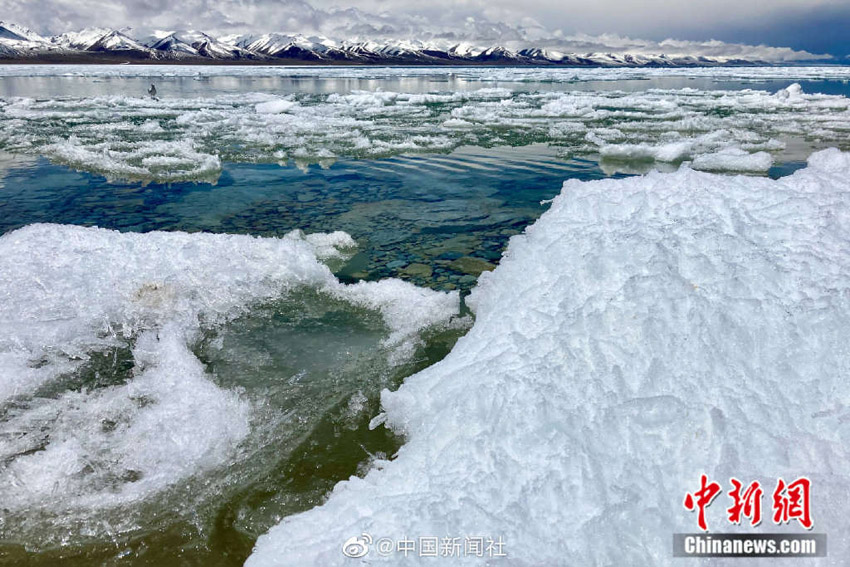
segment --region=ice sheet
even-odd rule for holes
[[[850,360],[845,338],[850,319],[850,155],[828,150],[811,156],[808,167],[780,180],[715,175],[684,168],[674,173],[589,182],[568,181],[550,209],[524,234],[513,238],[497,270],[483,274],[469,301],[476,313],[475,325],[444,360],[410,378],[395,392],[383,392],[384,422],[408,438],[396,457],[361,477],[339,483],[325,505],[286,519],[259,540],[247,567],[348,565],[342,542],[366,532],[373,538],[503,536],[509,565],[673,565],[671,533],[698,531],[695,517],[683,509],[683,495],[696,489],[702,472],[726,486],[731,475],[773,488],[777,478],[811,478],[815,532],[829,534],[829,557],[808,564],[843,565],[850,549],[843,535],[850,527],[844,508],[850,489],[850,384],[845,377]],[[713,531],[744,531],[726,522],[727,495],[707,510]],[[435,560],[413,554],[404,562],[397,552],[383,558],[373,550],[363,559],[375,564],[424,564]],[[486,557],[453,559],[451,564],[497,564]],[[767,519],[760,532],[784,531]],[[752,565],[774,565],[772,560],[751,560]],[[740,560],[714,560],[711,564],[730,565]]]

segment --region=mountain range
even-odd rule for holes
[[[616,52],[568,53],[552,49],[533,47],[512,49],[502,46],[484,46],[461,42],[384,39],[380,40],[333,40],[325,37],[278,33],[235,35],[217,37],[198,31],[157,32],[145,37],[132,37],[128,29],[91,28],[50,37],[44,37],[22,26],[0,21],[0,61],[10,62],[97,63],[131,62],[306,64],[489,65],[530,65],[654,67],[739,65],[767,64],[767,61],[747,58],[680,54],[676,55]]]

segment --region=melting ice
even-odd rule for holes
[[[306,235],[297,231],[282,238],[177,233],[121,233],[103,229],[56,225],[34,225],[0,236],[0,408],[0,499],[5,514],[54,514],[64,521],[80,517],[100,526],[102,509],[140,503],[159,492],[238,459],[237,449],[257,428],[254,403],[238,389],[222,386],[212,380],[194,349],[205,331],[218,329],[265,301],[278,300],[305,290],[378,314],[386,328],[383,343],[392,363],[399,363],[415,349],[421,330],[447,324],[459,310],[459,294],[437,292],[394,280],[343,285],[320,260],[348,254],[356,244],[345,232]],[[108,377],[96,373],[105,364],[114,370]]]

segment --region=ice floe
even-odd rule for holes
[[[773,156],[765,151],[750,153],[738,148],[730,147],[711,154],[698,155],[691,165],[695,169],[709,171],[723,171],[742,172],[763,173],[768,171],[773,164]]]
[[[11,98],[0,100],[0,151],[42,155],[61,163],[109,177],[159,181],[216,180],[224,162],[283,162],[292,159],[303,168],[311,162],[326,165],[339,157],[384,157],[407,153],[448,152],[462,146],[522,145],[543,142],[558,147],[562,155],[601,159],[606,170],[630,171],[636,162],[664,164],[668,169],[688,160],[714,170],[765,172],[766,152],[778,155],[801,142],[808,150],[834,145],[844,148],[850,128],[850,101],[847,97],[805,93],[797,82],[775,93],[758,90],[651,89],[635,92],[604,90],[531,91],[518,87],[483,88],[452,92],[410,93],[375,90],[340,93],[298,93],[281,97],[259,93],[154,100],[119,96],[53,99]],[[729,159],[742,151],[757,157]]]
[[[833,149],[812,155],[806,168],[779,180],[747,176],[722,176],[683,168],[676,172],[590,182],[568,181],[547,212],[523,234],[513,238],[497,270],[483,274],[469,301],[477,316],[473,328],[442,361],[407,379],[397,391],[382,394],[384,414],[376,420],[407,436],[397,458],[338,485],[324,505],[286,519],[259,540],[247,567],[348,565],[342,543],[365,532],[373,542],[435,536],[502,536],[510,565],[673,565],[671,533],[698,531],[695,518],[682,507],[683,495],[697,488],[702,472],[725,485],[731,475],[774,487],[777,478],[811,478],[815,532],[845,534],[850,524],[842,505],[850,491],[850,388],[846,336],[850,317],[850,156]],[[414,552],[404,561],[398,550],[382,555],[372,545],[365,559],[371,564],[429,563]],[[708,508],[708,524],[716,531],[745,531],[726,522],[726,501]],[[841,535],[829,538],[829,557],[816,564],[839,565],[850,551]],[[452,565],[497,564],[485,556],[452,558]],[[751,559],[753,565],[773,565],[773,560]]]

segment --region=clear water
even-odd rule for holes
[[[250,441],[239,448],[239,457],[227,466],[134,506],[70,520],[47,512],[12,514],[0,508],[0,564],[67,565],[238,565],[246,558],[256,537],[287,515],[316,506],[339,479],[364,472],[375,458],[390,458],[403,441],[380,428],[370,432],[368,422],[379,412],[378,392],[444,357],[464,329],[428,334],[416,355],[401,366],[389,366],[381,341],[385,331],[376,314],[308,293],[264,305],[223,328],[207,333],[194,348],[219,386],[240,391],[257,409]],[[342,157],[327,163],[264,163],[224,162],[215,182],[123,181],[72,168],[26,152],[0,154],[0,235],[30,223],[47,222],[106,227],[123,231],[179,230],[281,236],[296,228],[309,232],[347,231],[358,241],[359,253],[334,271],[345,282],[399,277],[421,286],[468,292],[482,271],[494,268],[508,239],[536,220],[567,178],[590,180],[623,173],[589,157],[565,155],[559,147],[533,141],[513,145],[461,146],[444,153],[404,154],[372,159]],[[160,92],[177,98],[253,92],[321,94],[373,90],[424,93],[497,87],[526,91],[556,91],[565,87],[556,83],[477,82],[444,75],[379,79],[303,77],[169,77],[158,81]],[[88,97],[109,94],[135,96],[149,83],[149,78],[5,77],[0,78],[0,98],[27,96],[37,98]],[[794,81],[719,81],[703,78],[674,77],[616,81],[588,81],[571,84],[569,89],[642,91],[650,88],[761,89],[775,92]],[[83,371],[35,394],[46,399],[76,388],[104,388],[131,378],[133,362],[127,349],[95,355]],[[781,156],[768,174],[777,178],[798,169],[809,146]],[[803,81],[803,91],[848,96],[848,84],[838,81]],[[0,407],[0,421],[12,419],[19,407]],[[23,407],[38,400],[20,400]]]
[[[265,236],[281,236],[297,227],[307,232],[348,231],[358,242],[360,252],[338,274],[348,279],[378,279],[391,276],[442,289],[470,289],[485,262],[496,263],[508,238],[520,232],[546,209],[540,202],[555,196],[565,178],[595,179],[606,175],[593,161],[559,159],[551,148],[540,146],[495,149],[465,148],[448,155],[401,156],[377,160],[341,160],[326,168],[314,164],[305,168],[267,164],[227,164],[216,184],[186,182],[167,185],[111,182],[100,176],[73,171],[40,158],[30,165],[8,168],[3,182],[0,230],[4,232],[35,222],[51,222],[136,231],[170,230],[244,233]],[[410,264],[425,264],[432,272],[412,269]],[[468,257],[477,258],[479,263],[456,261]]]

